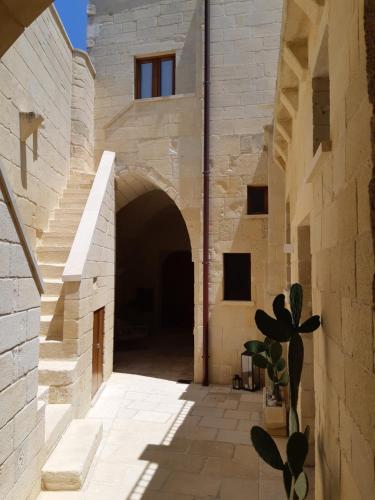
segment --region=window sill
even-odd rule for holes
[[[162,96],[149,98],[145,98],[133,99],[135,104],[154,103],[152,102],[168,101],[181,99],[195,97],[195,93],[189,93],[187,94],[178,94],[167,96]]]
[[[219,303],[221,303],[221,305],[230,306],[241,306],[254,307],[255,305],[254,301],[244,301],[240,300],[236,301],[230,300],[223,300]]]
[[[306,178],[306,183],[311,183],[317,174],[321,169],[322,164],[329,158],[332,150],[332,142],[329,141],[321,143],[314,156],[311,162],[310,167],[307,173]]]
[[[267,219],[269,214],[268,213],[266,214],[246,214],[245,213],[244,218],[249,219]]]

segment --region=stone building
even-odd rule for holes
[[[80,489],[103,434],[101,420],[85,418],[113,371],[127,363],[135,371],[146,363],[165,363],[167,375],[226,387],[239,370],[243,342],[259,336],[253,319],[257,308],[270,310],[273,297],[298,280],[305,287],[306,313],[321,314],[322,326],[313,338],[305,338],[306,356],[299,410],[303,424],[312,425],[310,466],[315,465],[315,498],[320,499],[371,499],[375,483],[375,398],[373,304],[373,202],[374,8],[369,0],[210,0],[209,25],[202,0],[93,0],[88,6],[87,53],[73,48],[56,11],[49,0],[0,2],[0,411],[0,499],[36,498],[41,490]],[[59,452],[69,454],[77,439],[83,442],[69,474]],[[205,194],[202,172],[209,171],[209,197]],[[211,69],[206,82],[205,59]]]

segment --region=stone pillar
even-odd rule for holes
[[[72,100],[71,117],[71,169],[83,171],[93,171],[94,167],[93,154],[94,156],[94,117],[95,71],[90,60],[88,55],[84,52],[79,50],[73,50]]]

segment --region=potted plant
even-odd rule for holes
[[[304,348],[301,333],[312,333],[320,327],[320,316],[313,316],[300,325],[303,297],[302,285],[296,284],[291,287],[290,294],[290,312],[285,306],[285,295],[278,295],[273,302],[274,319],[262,310],[257,310],[255,318],[257,326],[264,335],[277,342],[289,342],[288,357],[289,379],[289,435],[286,452],[287,459],[284,463],[275,442],[267,431],[258,426],[254,426],[251,430],[251,440],[260,457],[272,467],[282,472],[287,500],[303,500],[307,497],[309,488],[307,475],[304,470],[305,461],[308,453],[308,447],[309,427],[306,427],[305,432],[301,432],[297,409],[299,388],[304,360]]]
[[[268,383],[263,391],[263,409],[265,426],[270,433],[275,436],[285,436],[287,431],[287,415],[285,401],[283,394],[282,388],[287,386],[289,381],[289,377],[287,372],[285,359],[282,357],[283,351],[281,343],[266,337],[264,342],[255,340],[245,343],[245,347],[248,353],[252,354],[253,363],[260,368],[265,369],[267,373]]]

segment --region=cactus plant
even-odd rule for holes
[[[311,333],[320,327],[320,316],[313,316],[300,324],[303,301],[303,291],[301,285],[295,283],[290,290],[290,312],[285,306],[285,295],[278,295],[274,300],[273,305],[274,319],[262,310],[256,311],[255,320],[258,328],[265,336],[275,342],[289,342],[288,359],[290,393],[289,434],[287,445],[287,460],[284,464],[276,444],[270,435],[260,427],[256,426],[251,429],[251,439],[254,446],[259,455],[267,464],[276,469],[282,471],[285,490],[288,500],[303,500],[307,497],[309,488],[308,479],[304,471],[304,466],[308,451],[309,428],[307,426],[304,433],[300,432],[300,427],[297,409],[299,388],[304,360],[304,348],[301,333]]]
[[[254,364],[260,368],[266,369],[271,386],[271,393],[277,402],[281,402],[280,386],[287,386],[289,382],[289,377],[287,371],[285,370],[286,364],[285,360],[282,356],[282,346],[280,343],[268,338],[263,342],[257,340],[246,342],[244,346],[247,352],[252,355]]]

